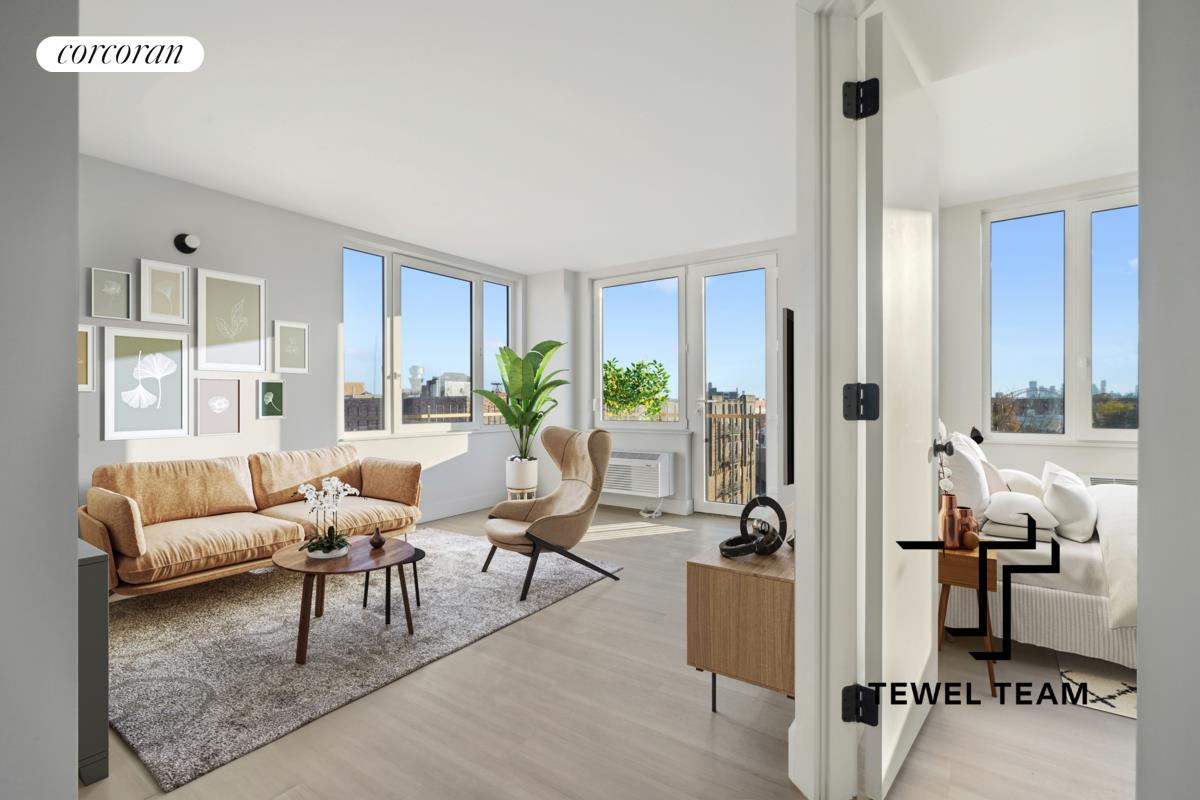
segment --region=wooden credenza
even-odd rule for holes
[[[794,555],[790,547],[785,546],[771,556],[752,555],[733,559],[722,557],[715,545],[687,562],[687,659],[689,666],[714,673],[714,711],[715,707],[715,674],[737,679],[792,696],[794,692]]]

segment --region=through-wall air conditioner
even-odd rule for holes
[[[642,516],[649,518],[661,515],[662,499],[673,494],[673,453],[664,452],[614,451],[611,455],[602,491],[658,499],[658,506],[652,510],[643,510]]]
[[[1092,486],[1109,484],[1113,484],[1137,486],[1138,482],[1136,478],[1101,476],[1094,475],[1089,477],[1089,481]]]

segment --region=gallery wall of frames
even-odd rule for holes
[[[283,419],[286,411],[286,385],[280,373],[309,373],[309,324],[275,319],[268,330],[267,280],[263,278],[140,258],[137,274],[103,267],[89,268],[89,316],[106,324],[79,324],[77,342],[77,383],[79,392],[102,392],[104,440],[233,435],[240,433],[244,413],[262,420]],[[254,409],[242,409],[241,378],[226,377],[228,372],[254,374]],[[130,326],[138,321],[179,327],[179,331]]]

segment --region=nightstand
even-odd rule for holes
[[[955,586],[969,589],[974,593],[978,589],[980,552],[978,548],[970,550],[940,550],[938,558],[938,579],[940,586],[940,594],[938,611],[939,651],[945,636],[945,621],[951,587]],[[989,593],[996,591],[997,560],[995,551],[988,551],[987,556],[986,589]],[[984,640],[984,650],[993,651],[992,632],[989,606],[985,604],[985,621],[986,636]],[[987,665],[991,695],[996,696],[994,661],[988,660]]]

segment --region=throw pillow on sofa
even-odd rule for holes
[[[1079,542],[1086,542],[1092,538],[1097,520],[1098,506],[1089,489],[1068,479],[1062,475],[1052,482],[1042,498],[1046,508],[1059,522],[1057,533],[1064,538]]]
[[[1066,468],[1049,461],[1045,461],[1041,481],[1042,494],[1044,494],[1056,480],[1063,479],[1067,481],[1086,488],[1086,484],[1083,479]]]
[[[1007,482],[1001,473],[1001,471],[989,462],[985,460],[980,462],[984,472],[989,492],[989,495],[1002,491],[1008,491],[1009,487]]]

